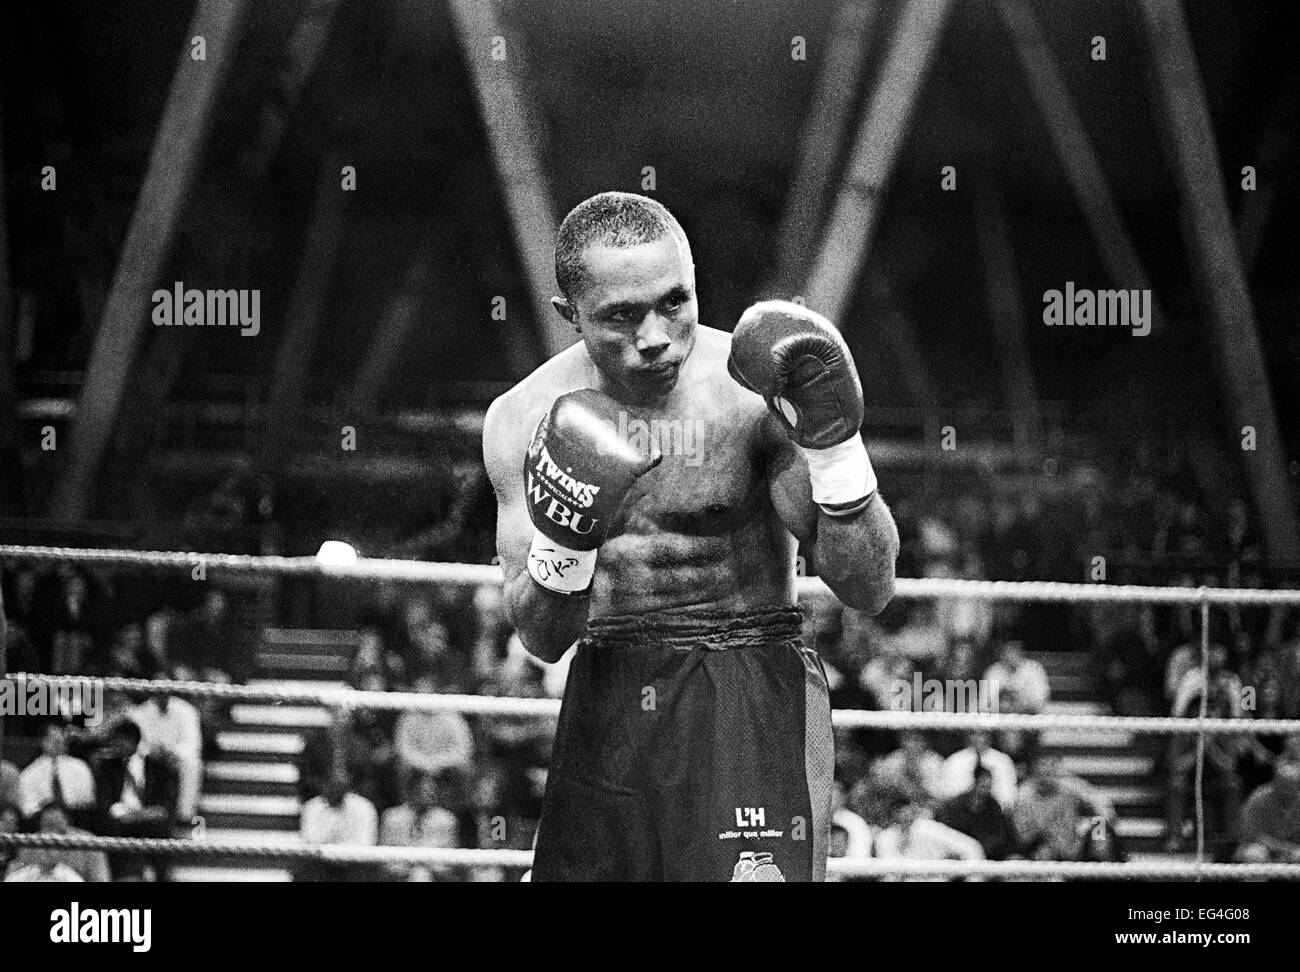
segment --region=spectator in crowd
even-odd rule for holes
[[[1067,861],[1078,859],[1082,846],[1081,821],[1090,823],[1112,819],[1114,812],[1109,803],[1083,780],[1066,773],[1059,757],[1037,759],[1033,772],[1020,787],[1012,814],[1012,819],[1023,854],[1031,859]]]
[[[166,656],[170,664],[181,668],[186,676],[221,683],[246,680],[252,669],[252,649],[246,634],[236,622],[231,613],[227,594],[218,587],[209,586],[205,592],[203,603],[198,609],[175,620],[168,631]]]
[[[305,802],[324,792],[330,777],[339,766],[344,767],[354,791],[370,800],[380,812],[401,802],[402,792],[397,754],[394,744],[394,713],[368,709],[335,712],[333,723],[310,734],[298,759],[300,801]]]
[[[997,659],[984,674],[998,712],[1012,714],[1042,714],[1050,698],[1050,683],[1045,669],[1038,661],[1026,657],[1023,642],[1016,640],[1007,640],[1001,644]],[[998,746],[1017,762],[1027,766],[1033,762],[1038,746],[1038,734],[1019,730],[1005,730],[998,735]]]
[[[1244,736],[1239,743],[1241,753],[1238,762],[1238,772],[1241,779],[1243,797],[1249,796],[1256,788],[1272,779],[1275,764],[1287,745],[1288,735],[1283,732],[1259,732]],[[1271,664],[1258,666],[1252,682],[1257,688],[1256,707],[1244,714],[1251,718],[1262,719],[1284,719],[1282,707],[1283,691],[1282,682]]]
[[[936,620],[948,645],[960,640],[981,646],[986,645],[993,627],[994,605],[985,599],[962,596],[942,598],[936,602]],[[927,570],[927,576],[942,578],[958,578],[966,580],[985,580],[978,555],[972,551],[962,556],[960,569],[954,569],[947,564],[933,565]]]
[[[907,619],[902,628],[885,638],[887,649],[890,653],[908,659],[914,666],[924,668],[943,656],[947,644],[944,631],[939,622],[936,604],[932,601],[921,600],[912,603],[908,610]]]
[[[1300,756],[1289,751],[1276,765],[1273,780],[1255,790],[1246,802],[1241,812],[1241,841],[1236,853],[1236,860],[1247,863],[1300,863]]]
[[[114,636],[102,672],[107,676],[139,679],[152,678],[157,671],[157,667],[147,653],[145,646],[144,626],[138,622],[130,622],[119,627]]]
[[[172,759],[165,754],[149,753],[143,750],[141,729],[130,719],[118,722],[111,728],[95,762],[95,784],[97,799],[96,833],[106,836],[155,838],[173,837],[173,821],[177,814],[178,774]],[[145,860],[138,857],[114,855],[110,861],[111,868],[118,877],[143,878],[147,866],[152,865],[161,881],[166,875],[166,862],[162,859]]]
[[[406,802],[384,812],[379,825],[379,841],[380,845],[427,848],[453,848],[458,846],[458,824],[455,814],[440,804],[439,779],[430,773],[414,772],[408,783],[408,796]],[[388,865],[386,869],[389,875],[397,880],[416,881],[447,880],[455,874],[454,869],[444,866],[426,866],[401,863]]]
[[[412,631],[412,656],[409,662],[409,669],[415,677],[427,676],[432,679],[436,691],[455,692],[467,690],[471,684],[471,673],[465,659],[452,650],[449,629],[440,618],[430,617]]]
[[[145,749],[150,752],[167,754],[173,759],[178,774],[177,820],[184,822],[190,822],[197,813],[203,768],[202,751],[202,733],[198,709],[186,700],[168,695],[154,695],[130,709],[129,719],[140,728]]]
[[[11,865],[11,870],[29,866],[43,872],[53,872],[60,866],[68,867],[82,881],[104,883],[111,880],[107,856],[101,851],[60,848],[22,848],[16,854]],[[36,816],[37,832],[44,834],[86,836],[88,832],[71,826],[66,808],[56,802],[49,802],[39,809]]]
[[[878,711],[888,711],[898,709],[900,697],[909,700],[916,668],[911,660],[898,653],[890,643],[886,642],[878,655],[867,662],[861,671],[860,684],[870,695],[874,703],[871,708]]]
[[[435,775],[449,769],[469,770],[474,756],[473,739],[468,723],[460,713],[447,711],[437,712],[404,711],[398,718],[394,734],[394,743],[400,765],[404,774],[416,771]],[[433,693],[437,687],[432,675],[422,675],[416,679],[414,686],[416,692]]]
[[[21,794],[22,790],[20,770],[13,764],[0,758],[0,805],[7,805],[20,806],[22,802]]]
[[[407,680],[406,665],[400,654],[386,649],[381,628],[375,623],[366,623],[360,629],[358,646],[350,665],[349,682],[356,689],[371,691],[391,691],[403,688]]]
[[[1234,734],[1216,733],[1205,738],[1204,789],[1208,833],[1220,848],[1232,841],[1241,805],[1241,781],[1237,767],[1245,749],[1242,738]],[[1199,714],[1203,696],[1209,718],[1238,719],[1243,717],[1241,682],[1227,667],[1228,653],[1224,645],[1211,644],[1208,661],[1209,674],[1208,687],[1199,667],[1185,673],[1176,695],[1172,715],[1176,717],[1194,717]],[[1197,756],[1195,737],[1173,734],[1168,743],[1169,784],[1166,811],[1166,851],[1180,851],[1185,845],[1184,829],[1189,798],[1193,788]]]
[[[489,763],[496,773],[493,812],[511,818],[513,830],[522,829],[522,821],[535,821],[539,818],[553,736],[553,721],[534,716],[510,715],[483,719],[478,723],[481,763]],[[545,698],[545,672],[541,671],[517,639],[512,639],[509,653],[491,680],[483,685],[483,694],[520,698]]]
[[[1045,668],[1038,662],[1026,657],[1023,641],[1007,640],[1001,644],[997,659],[986,671],[984,676],[990,683],[990,690],[997,703],[999,713],[1038,714],[1044,711],[1050,697],[1050,684]]]
[[[925,735],[921,731],[910,730],[900,733],[900,748],[878,761],[874,766],[870,782],[863,783],[867,793],[876,787],[905,794],[912,803],[924,808],[932,808],[944,797],[943,759],[930,748]],[[867,815],[873,818],[876,813],[872,812]]]
[[[17,804],[8,802],[0,801],[0,833],[14,833],[18,831],[21,820],[21,812]],[[0,848],[0,880],[5,877],[9,866],[17,851],[11,848]]]
[[[504,595],[500,587],[493,585],[482,585],[475,590],[472,604],[474,619],[474,640],[471,652],[473,673],[476,679],[482,680],[488,678],[505,657],[507,643],[513,631],[505,608]]]
[[[324,792],[304,803],[301,815],[301,836],[304,843],[318,845],[350,845],[373,846],[378,842],[378,815],[374,803],[353,791],[346,771],[338,770],[330,775]],[[352,881],[369,879],[370,870],[361,865],[308,861],[296,871],[295,879],[302,881]]]
[[[69,564],[63,564],[36,583],[30,619],[30,633],[45,670],[57,674],[85,672],[94,661],[96,650],[106,639],[107,617],[99,592],[93,588],[87,576]]]
[[[1300,610],[1296,610],[1291,617],[1291,636],[1279,643],[1275,653],[1275,663],[1282,691],[1280,710],[1285,718],[1300,718]]]
[[[41,753],[20,775],[20,784],[22,799],[20,805],[25,817],[33,817],[39,808],[49,802],[56,802],[64,806],[79,820],[90,813],[96,805],[96,788],[94,776],[87,762],[67,754],[67,730],[62,723],[52,722],[47,724],[42,738]]]
[[[942,794],[946,797],[954,797],[973,788],[976,767],[982,765],[989,769],[992,775],[992,793],[1004,809],[1012,808],[1016,795],[1017,775],[1013,761],[1008,755],[992,748],[992,736],[987,730],[973,730],[967,734],[968,746],[950,755],[943,763],[941,777]]]
[[[1113,863],[1127,863],[1129,857],[1117,832],[1115,819],[1110,817],[1081,822],[1082,844],[1078,860],[1086,862]]]
[[[882,860],[938,861],[947,860],[984,860],[983,850],[977,840],[931,818],[925,808],[911,801],[904,792],[883,793],[881,798],[887,826],[875,836],[875,857]]]
[[[1158,633],[1154,606],[1149,604],[1131,604],[1123,605],[1097,604],[1089,612],[1089,623],[1093,633],[1097,661],[1106,684],[1108,700],[1117,714],[1154,714],[1157,710],[1164,674],[1160,668],[1164,649]],[[1172,691],[1166,694],[1171,700]]]
[[[1016,834],[1010,816],[993,796],[993,773],[987,766],[976,766],[972,788],[944,802],[935,814],[935,820],[979,841],[985,857],[991,860],[1003,860],[1013,855],[1017,848]]]
[[[843,781],[836,779],[832,793],[832,815],[829,845],[829,857],[857,860],[872,858],[873,836],[871,828],[861,816],[849,808]],[[847,880],[828,872],[828,881]]]

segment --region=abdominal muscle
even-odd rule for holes
[[[601,549],[590,612],[591,617],[659,612],[670,613],[698,611],[743,611],[795,604],[794,571],[795,541],[777,522],[759,520],[718,535],[694,535],[654,530],[623,534],[609,539]]]

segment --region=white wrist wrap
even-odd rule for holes
[[[833,505],[849,503],[866,498],[877,490],[877,480],[861,437],[856,435],[842,443],[825,449],[800,448],[809,468],[814,501],[820,505]]]
[[[535,531],[528,557],[528,570],[531,577],[540,585],[559,594],[576,594],[585,592],[590,586],[594,575],[598,550],[583,551],[573,550],[555,542],[539,531]]]

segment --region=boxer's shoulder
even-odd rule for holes
[[[752,427],[756,436],[765,444],[779,446],[785,443],[787,438],[771,415],[762,397],[733,379],[726,368],[732,344],[732,333],[700,326],[694,353],[701,355],[702,371],[707,377],[706,393],[712,406],[731,414],[739,424]]]
[[[483,438],[485,459],[491,473],[494,462],[507,462],[513,467],[521,458],[538,421],[561,394],[591,385],[590,360],[583,345],[578,343],[552,357],[490,404],[484,419]]]

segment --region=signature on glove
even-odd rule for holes
[[[566,571],[579,563],[578,559],[572,556],[553,558],[542,556],[537,552],[532,552],[532,561],[536,568],[536,573],[539,579],[545,581],[552,577],[563,578]],[[554,553],[551,549],[549,552]]]

